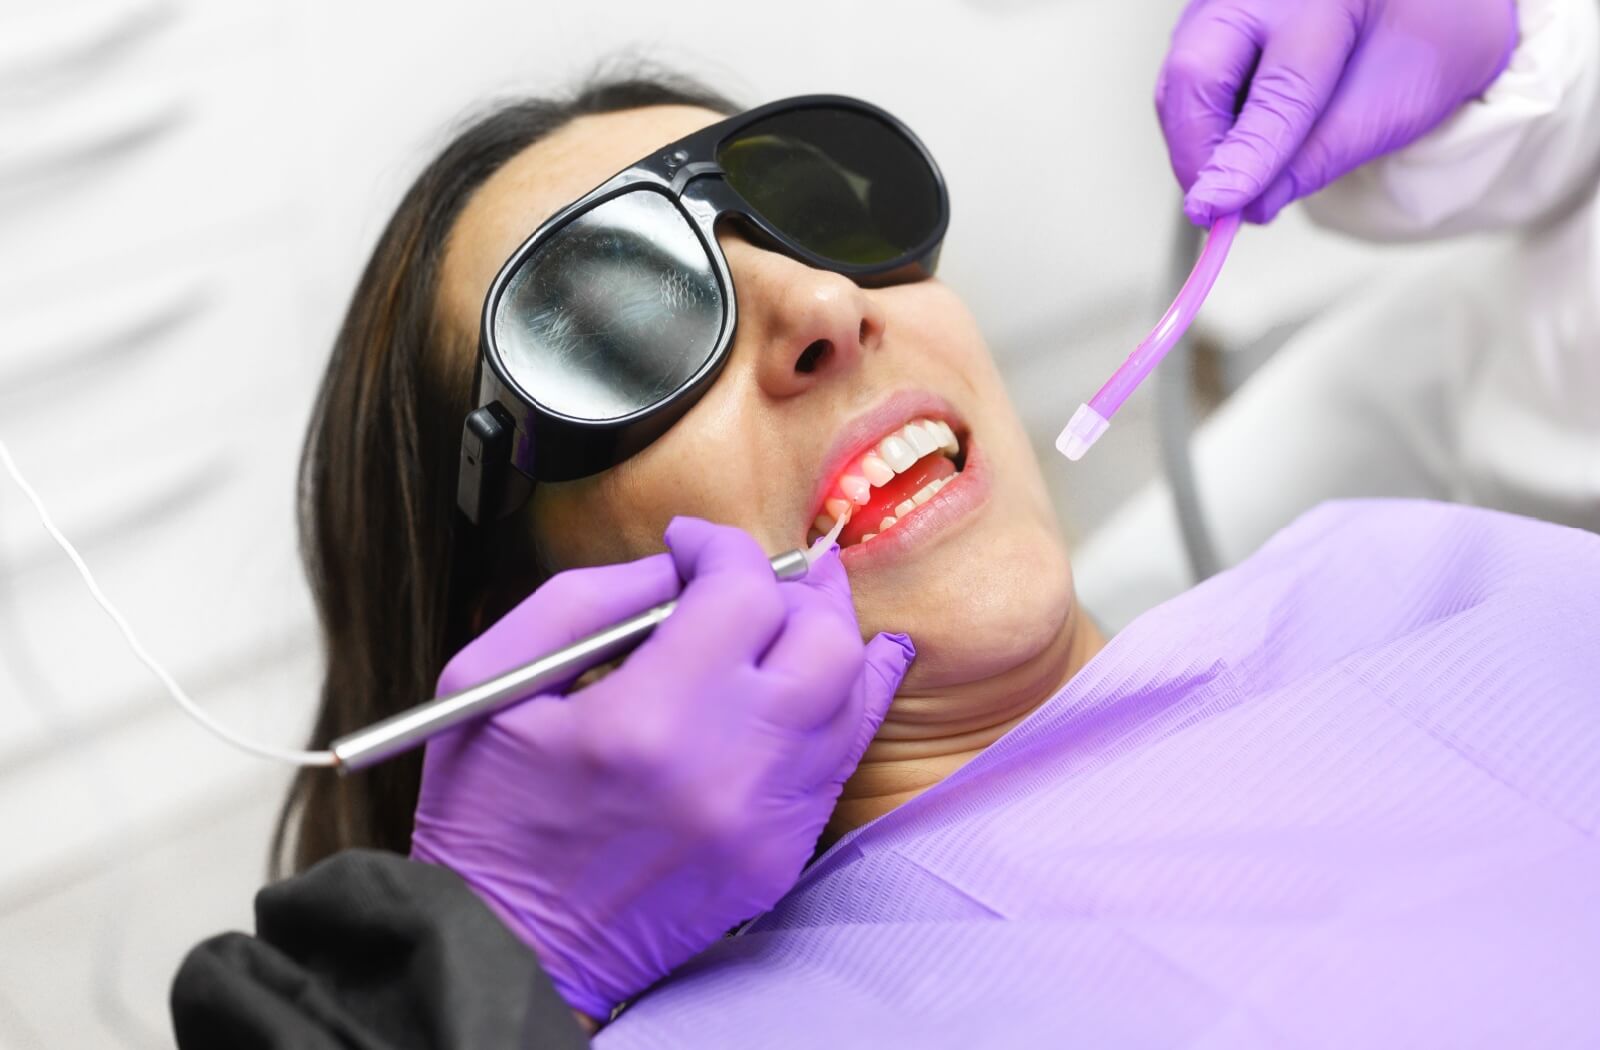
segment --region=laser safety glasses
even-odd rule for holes
[[[781,100],[735,116],[672,143],[606,181],[539,227],[504,264],[486,296],[481,327],[477,409],[466,418],[461,449],[458,505],[473,522],[491,521],[519,507],[536,480],[570,480],[602,471],[634,454],[660,436],[698,400],[726,363],[736,323],[735,299],[727,262],[714,233],[719,218],[732,217],[753,242],[870,287],[931,277],[948,222],[948,200],[942,176],[922,143],[897,119],[868,103],[841,96],[813,95]]]

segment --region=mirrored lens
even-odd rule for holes
[[[940,212],[939,188],[934,172],[919,150],[895,128],[866,113],[844,108],[809,108],[776,114],[751,125],[721,145],[717,156],[730,184],[773,226],[816,255],[844,264],[865,265],[893,260],[920,246],[934,231]]]
[[[567,224],[523,263],[506,284],[494,314],[493,333],[501,361],[522,390],[548,409],[570,417],[599,421],[620,418],[660,402],[693,377],[714,353],[724,321],[723,295],[713,263],[687,218],[662,194],[641,189],[610,199]]]

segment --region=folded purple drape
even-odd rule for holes
[[[1379,1047],[1600,1046],[1600,537],[1501,514],[1422,502],[1336,503],[1307,514],[1246,563],[1136,620],[1054,698],[952,778],[836,844],[770,914],[683,967],[599,1035],[601,1050],[666,1047]]]

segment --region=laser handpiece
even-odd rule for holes
[[[631,651],[676,609],[676,598],[594,633],[520,667],[465,690],[424,703],[333,741],[330,747],[336,769],[342,774],[369,767],[424,744],[428,739],[467,721],[493,712],[545,690],[561,686],[593,667]],[[772,557],[772,569],[780,581],[804,578],[811,564],[833,544],[849,517],[846,513],[809,551],[797,548]]]
[[[330,750],[309,751],[280,748],[253,742],[216,721],[187,694],[164,666],[147,651],[121,613],[101,590],[85,560],[57,526],[39,496],[16,465],[5,442],[0,439],[0,467],[10,474],[38,515],[41,525],[73,563],[94,601],[116,625],[136,658],[156,676],[182,710],[205,730],[242,751],[300,767],[335,767],[342,773],[372,765],[409,750],[464,721],[478,717],[567,682],[599,664],[629,652],[675,610],[676,600],[663,603],[478,686],[428,702],[334,741]],[[804,578],[812,564],[836,542],[851,513],[845,512],[827,535],[807,549],[793,549],[769,559],[779,580]]]

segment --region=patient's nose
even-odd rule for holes
[[[734,236],[721,238],[732,272],[737,300],[737,338],[753,356],[757,385],[770,397],[783,398],[794,396],[858,368],[864,355],[875,350],[882,342],[885,326],[883,310],[873,295],[842,275],[813,268],[780,253],[762,249]]]

